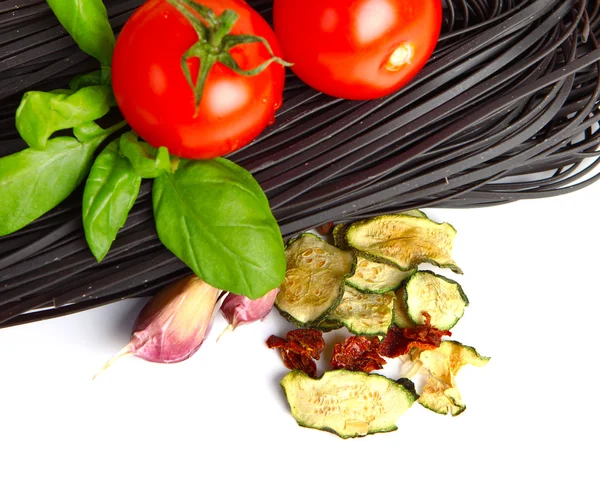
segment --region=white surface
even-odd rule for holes
[[[131,324],[143,301],[128,301],[61,319],[0,330],[0,489],[8,491],[59,489],[63,491],[246,489],[271,490],[439,489],[446,490],[600,489],[599,458],[598,388],[600,325],[598,318],[600,265],[598,261],[600,184],[566,196],[473,210],[426,210],[434,220],[450,222],[459,230],[453,255],[466,274],[458,279],[472,302],[452,337],[493,358],[485,368],[465,367],[457,378],[467,410],[457,418],[438,416],[416,404],[398,421],[399,431],[345,441],[332,434],[299,427],[289,413],[278,382],[286,372],[277,352],[266,349],[265,340],[272,333],[282,334],[291,327],[273,312],[264,323],[243,327],[215,342],[225,324],[221,316],[201,350],[187,362],[168,366],[148,363],[136,358],[122,359],[95,381],[91,377],[108,358],[128,342]]]

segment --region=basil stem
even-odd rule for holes
[[[125,223],[130,210],[133,206],[139,193],[141,178],[137,174],[128,160],[119,151],[119,142],[115,139],[96,158],[87,179],[83,195],[82,206],[82,213],[84,229],[87,242],[91,251],[96,258],[100,262],[108,252],[119,231]]]
[[[189,266],[199,277],[216,288],[255,299],[280,286],[285,276],[286,264],[283,241],[278,225],[271,212],[268,201],[262,189],[249,172],[230,161],[220,158],[215,160],[186,162],[173,174],[163,173],[155,179],[153,187],[153,207],[158,236],[164,245]]]
[[[101,0],[47,0],[48,4],[62,25],[75,41],[81,50],[97,59],[103,66],[110,66],[115,43],[115,36],[108,19],[106,8]]]
[[[179,161],[178,157],[172,160],[166,147],[161,147],[157,149],[145,142],[139,141],[137,135],[131,131],[121,135],[120,142],[120,150],[123,155],[128,158],[131,164],[139,176],[143,178],[153,178],[157,177],[164,172],[175,172]]]

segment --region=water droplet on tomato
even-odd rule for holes
[[[263,98],[262,101],[263,104],[266,104],[268,102],[267,98]]]

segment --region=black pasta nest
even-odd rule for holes
[[[372,101],[348,101],[331,98],[309,88],[290,73],[287,78],[283,105],[274,123],[252,144],[227,157],[251,171],[266,192],[285,238],[327,222],[338,222],[421,207],[478,207],[569,193],[598,180],[600,80],[600,0],[445,0],[443,33],[432,60],[409,86],[386,98]],[[0,238],[0,327],[60,316],[130,297],[150,295],[167,283],[190,272],[186,266],[162,246],[155,234],[149,186],[146,182],[136,204],[107,257],[99,265],[88,250],[81,225],[80,194],[76,193],[61,205],[19,232]],[[64,87],[73,75],[96,69],[94,62],[77,48],[42,0],[18,0],[0,3],[0,157],[25,147],[14,127],[14,113],[25,90]],[[111,22],[117,32],[141,0],[105,0]],[[270,20],[270,0],[249,0],[250,4]]]

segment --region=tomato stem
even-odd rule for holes
[[[247,34],[235,35],[229,34],[239,18],[239,14],[233,10],[227,9],[218,17],[213,10],[192,0],[168,0],[187,20],[194,29],[198,37],[198,41],[187,50],[182,57],[181,62],[182,70],[188,84],[194,93],[195,115],[198,114],[204,88],[208,76],[215,63],[221,63],[240,75],[245,76],[254,76],[262,72],[273,62],[278,63],[283,66],[291,66],[291,64],[274,55],[272,49],[267,40],[261,37]],[[266,47],[271,57],[256,67],[249,69],[242,69],[234,59],[229,51],[237,45],[259,43]],[[200,62],[200,69],[195,83],[192,77],[188,62],[192,58],[198,58]]]
[[[239,18],[239,15],[235,11],[231,10],[225,10],[219,18],[215,30],[210,33],[210,44],[216,48],[220,48],[223,42],[223,40],[229,33]]]

